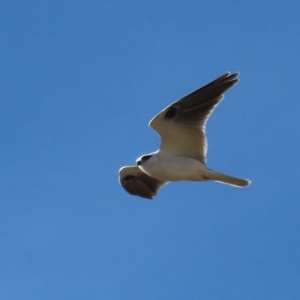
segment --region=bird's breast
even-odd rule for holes
[[[206,169],[205,165],[199,161],[190,157],[174,156],[157,154],[152,157],[146,162],[139,166],[144,172],[151,176],[161,180],[168,181],[175,181],[188,180],[195,181],[202,180]]]

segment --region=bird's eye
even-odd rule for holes
[[[130,175],[126,175],[123,179],[123,181],[127,181],[131,180],[136,176]]]

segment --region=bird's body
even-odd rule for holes
[[[161,144],[159,149],[155,152],[142,156],[136,161],[138,165],[122,167],[119,172],[120,182],[124,189],[131,194],[151,199],[156,195],[159,188],[168,181],[205,181],[212,180],[239,187],[243,187],[250,184],[249,180],[235,177],[212,170],[206,167],[206,162],[207,142],[205,132],[206,121],[216,106],[223,98],[223,93],[228,89],[238,82],[238,73],[231,74],[227,73],[212,82],[168,106],[150,121],[150,126],[161,136]]]
[[[207,179],[205,173],[207,169],[206,169],[205,165],[196,159],[188,157],[180,156],[175,156],[167,154],[161,153],[159,151],[138,167],[148,175],[163,181],[180,181],[184,180],[191,181],[202,181]]]

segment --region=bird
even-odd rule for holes
[[[210,169],[206,166],[207,140],[205,130],[207,121],[216,107],[224,97],[224,92],[233,86],[239,81],[238,76],[238,72],[231,74],[228,72],[213,81],[189,94],[168,106],[159,113],[150,121],[149,126],[159,134],[161,141],[159,150],[139,157],[136,161],[136,165],[122,167],[119,171],[119,181],[121,185],[129,194],[141,197],[147,199],[153,199],[157,194],[159,189],[165,184],[169,182],[184,181],[215,181],[237,187],[244,187],[250,185],[251,180],[235,177]]]

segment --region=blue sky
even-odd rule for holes
[[[0,166],[0,299],[142,299],[202,299],[207,300],[234,299],[300,299],[299,220],[300,209],[299,198],[299,121],[300,35],[299,24],[300,4],[296,1],[275,1],[271,2],[253,1],[92,1],[2,1],[0,16]],[[134,163],[136,158],[159,148],[159,137],[148,126],[149,120],[165,106],[227,72],[241,71],[239,84],[229,91],[210,119],[207,128],[209,145],[208,167],[253,180],[250,188],[238,189],[216,183],[178,183],[165,185],[153,202],[127,194],[118,184],[118,171],[121,166]]]

